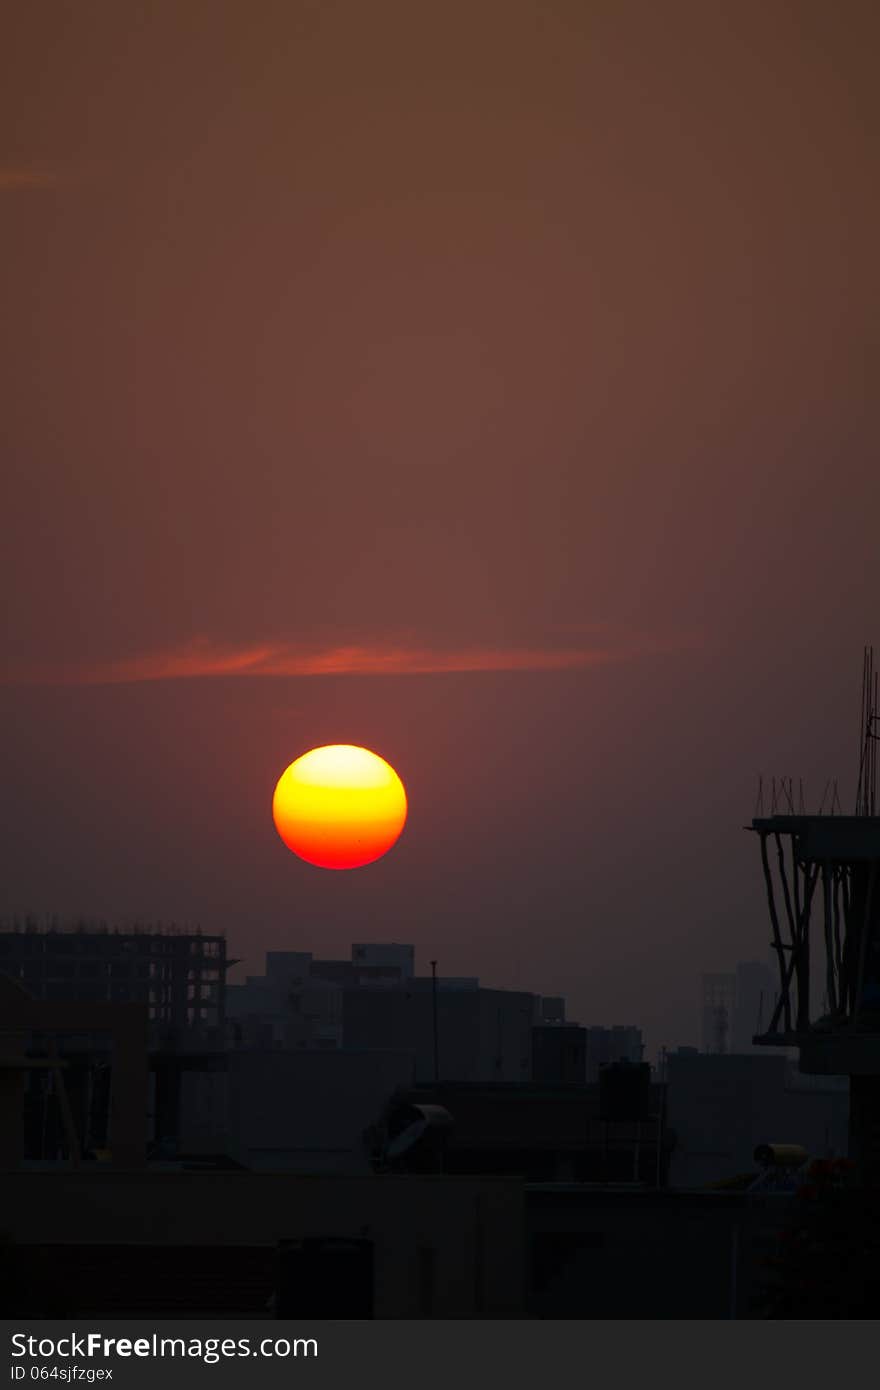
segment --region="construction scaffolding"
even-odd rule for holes
[[[225,937],[173,927],[110,928],[104,923],[77,921],[65,924],[53,919],[47,922],[27,918],[0,923],[0,972],[18,981],[34,999],[59,1002],[134,1003],[146,1005],[150,1033],[154,1044],[181,1042],[188,1035],[201,1034],[221,1037],[225,1021],[226,971],[232,962],[227,958]]]
[[[774,950],[778,963],[780,988],[767,1029],[753,1038],[756,1044],[799,1047],[801,1072],[850,1077],[850,1156],[856,1160],[864,1184],[880,1184],[880,818],[877,814],[878,681],[870,648],[864,654],[859,744],[859,771],[854,815],[794,813],[791,780],[785,794],[790,813],[776,814],[776,788],[771,816],[757,815],[749,827],[758,837]]]

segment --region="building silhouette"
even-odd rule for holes
[[[0,976],[6,1049],[0,1061],[0,1129],[7,1208],[5,1244],[0,1245],[0,1283],[9,1311],[38,1317],[231,1315],[353,1317],[749,1316],[761,1258],[785,1217],[785,1197],[667,1187],[668,1167],[688,1129],[688,1105],[706,1096],[669,1098],[664,1083],[648,1078],[646,1105],[631,1115],[608,1111],[606,1087],[568,1079],[417,1080],[418,1048],[433,1062],[433,1039],[400,1049],[345,1046],[346,1001],[352,997],[402,1009],[407,997],[419,1001],[409,1018],[431,1019],[434,1002],[466,1000],[464,1038],[475,1017],[488,1019],[483,1060],[497,1056],[497,992],[460,980],[434,993],[434,981],[406,974],[406,960],[367,956],[317,964],[314,980],[306,953],[282,953],[252,985],[250,1005],[268,1005],[272,1029],[227,1048],[152,1045],[145,1002],[32,999],[20,981]],[[96,1149],[76,1085],[72,1034],[93,1041],[104,1034],[112,1072],[105,1142]],[[587,1031],[567,1022],[557,1000],[544,1017],[537,997],[511,992],[503,1007],[529,1008],[513,1034],[549,1072],[567,1065],[552,1049],[575,1033],[585,1062]],[[327,1046],[320,1017],[310,1045],[289,1046],[271,1030],[309,996],[310,986],[341,999],[342,1043]],[[22,1104],[32,1077],[51,1075],[61,1141],[34,1160],[22,1149]],[[638,1029],[607,1029],[605,1042],[617,1071],[625,1033],[639,1065],[642,1041]],[[739,1091],[715,1079],[709,1092],[735,1130]],[[805,1138],[788,1116],[785,1136],[760,1132],[761,1143]],[[697,1056],[710,1067],[762,1059]],[[740,1150],[724,1153],[725,1179]],[[364,1026],[377,1026],[371,1004]]]
[[[33,918],[0,923],[0,971],[21,983],[33,998],[47,1001],[137,1003],[146,1006],[151,1041],[173,1044],[198,1037],[209,1038],[219,1045],[224,1035],[227,958],[225,937],[168,926],[147,926],[123,929],[88,921],[42,923]]]
[[[530,992],[484,989],[477,978],[416,976],[413,946],[397,943],[355,943],[348,960],[322,960],[307,952],[268,952],[265,975],[248,977],[243,985],[229,985],[227,997],[231,1046],[236,1050],[257,1047],[268,1049],[371,1051],[406,1054],[414,1058],[416,1079],[433,1080],[438,1067],[444,1079],[464,1081],[529,1081],[532,1074],[533,1028],[539,1017],[540,999]]]
[[[736,1003],[736,975],[731,973],[710,973],[702,975],[701,986],[701,1043],[703,1052],[722,1055],[731,1051],[731,1035]]]
[[[735,993],[732,1023],[732,1051],[741,1055],[761,1052],[760,1046],[754,1042],[754,1037],[762,1032],[771,1015],[778,993],[778,982],[770,966],[760,961],[739,962],[736,968],[735,979]]]
[[[644,1051],[643,1037],[640,1029],[631,1025],[613,1025],[609,1027],[591,1026],[586,1027],[586,1079],[589,1084],[597,1084],[602,1067],[623,1061],[635,1064],[642,1062]]]
[[[579,1025],[565,1020],[551,1023],[543,1022],[534,1025],[532,1031],[532,1080],[544,1082],[565,1082],[585,1084],[587,1067],[587,1030]]]

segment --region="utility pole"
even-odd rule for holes
[[[433,959],[430,963],[432,974],[432,995],[433,1029],[434,1071],[435,1084],[438,1084],[440,1079],[439,1056],[438,1016],[437,1001],[437,961]]]

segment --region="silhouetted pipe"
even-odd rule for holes
[[[434,1077],[435,1083],[439,1083],[440,1076],[439,1065],[439,1044],[437,998],[437,977],[436,972],[437,960],[430,961],[432,973],[432,995],[433,1029],[434,1071]]]
[[[777,1143],[765,1144],[757,1145],[753,1156],[755,1161],[765,1166],[788,1167],[801,1167],[810,1157],[802,1146],[794,1144]]]

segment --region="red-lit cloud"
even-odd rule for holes
[[[283,641],[234,645],[202,639],[168,649],[91,665],[50,666],[7,672],[0,683],[7,685],[30,684],[97,685],[215,677],[280,677],[406,675],[463,672],[561,671],[603,665],[670,645],[645,640],[615,643],[570,644],[556,647],[471,645],[442,648],[421,646],[400,641],[373,641],[347,645],[301,646]]]
[[[0,193],[30,191],[56,187],[61,180],[57,174],[49,170],[27,167],[0,167]]]

